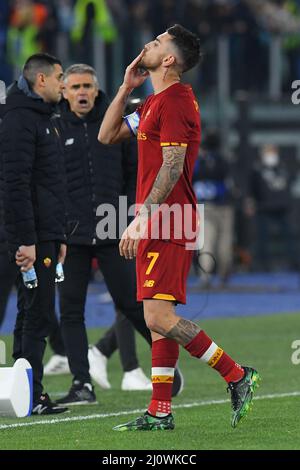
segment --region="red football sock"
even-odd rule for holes
[[[171,339],[163,338],[152,343],[152,384],[153,388],[152,397],[148,410],[149,413],[154,416],[161,417],[167,416],[171,411],[171,406],[172,388],[174,377],[174,369],[179,356],[179,347],[176,341]]]
[[[238,364],[219,347],[207,336],[203,330],[202,330],[192,339],[193,340],[184,347],[191,355],[200,359],[216,370],[217,370],[227,383],[232,382],[236,382],[243,378],[244,374],[244,369]]]

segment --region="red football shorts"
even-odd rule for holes
[[[184,245],[176,244],[160,240],[142,239],[139,244],[136,261],[137,279],[137,300],[151,299],[168,300],[184,304],[186,303],[186,284],[192,260],[193,254],[193,250],[186,250]]]

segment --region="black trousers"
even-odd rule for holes
[[[19,271],[18,268],[14,262],[10,260],[8,254],[4,252],[5,253],[0,253],[0,329],[4,320],[8,299],[14,285],[16,284]],[[49,342],[52,349],[56,354],[66,355],[58,320],[54,312],[52,320],[53,320],[50,327]]]
[[[131,321],[135,328],[151,346],[151,334],[145,323],[142,304],[136,301],[136,284],[135,261],[122,259],[117,245],[95,246],[72,245],[68,247],[67,255],[64,266],[65,280],[60,286],[60,302],[62,334],[71,371],[75,380],[82,382],[90,382],[88,358],[88,343],[85,325],[84,314],[87,291],[91,270],[92,259],[96,256],[108,289],[112,297],[117,310],[121,311],[123,315]]]
[[[120,311],[116,309],[116,318],[115,322],[112,326],[97,343],[96,346],[108,359],[118,348],[123,371],[126,372],[133,370],[139,367],[139,364],[136,352],[135,333],[133,326],[130,320],[123,315]]]
[[[139,367],[139,364],[136,351],[135,334],[133,325],[120,311],[116,310],[116,318],[114,323],[99,340],[95,346],[108,358],[117,350],[119,351],[120,358],[123,370],[125,372],[133,370]],[[62,338],[60,326],[56,316],[54,316],[54,320],[48,340],[51,348],[55,354],[66,356],[66,352]]]
[[[43,358],[46,345],[46,338],[50,332],[55,309],[55,275],[57,259],[60,244],[56,242],[42,242],[36,245],[36,260],[34,264],[38,280],[38,287],[34,289],[28,289],[24,286],[21,274],[19,274],[17,279],[18,299],[18,312],[14,332],[14,339],[13,354],[14,360],[22,357],[28,360],[32,367],[33,371],[33,401],[36,401],[40,396],[43,390],[42,382],[43,372]],[[47,268],[44,263],[44,258],[50,258],[52,263]]]
[[[123,370],[125,372],[133,370],[140,366],[139,364],[136,352],[135,331],[132,323],[118,310],[116,310],[116,318],[114,323],[99,340],[95,346],[108,358],[117,350],[119,351],[120,358]],[[55,354],[66,356],[66,352],[62,337],[60,325],[55,314],[48,339],[51,348]]]

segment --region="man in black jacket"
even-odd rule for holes
[[[38,287],[28,290],[22,281],[22,275],[18,279],[18,315],[14,333],[14,358],[24,357],[31,364],[33,371],[33,414],[51,414],[65,412],[67,408],[59,407],[51,402],[49,395],[43,392],[42,380],[43,374],[43,355],[55,305],[55,275],[57,261],[63,261],[66,253],[65,236],[65,205],[61,158],[58,150],[57,131],[51,118],[53,111],[53,105],[60,101],[63,87],[61,62],[54,57],[44,54],[35,54],[26,61],[22,76],[11,88],[6,104],[0,107],[2,120],[0,131],[1,155],[3,169],[5,230],[11,255],[15,260],[22,273],[27,272],[34,266],[38,281]]]
[[[293,270],[298,269],[297,252],[292,232],[290,219],[291,213],[291,201],[292,203],[291,189],[293,178],[292,172],[288,167],[285,160],[281,158],[279,148],[272,144],[264,144],[260,150],[260,159],[254,162],[253,168],[250,174],[249,191],[249,197],[247,202],[255,215],[257,231],[257,256],[261,268],[269,272],[273,266],[274,260],[272,260],[272,246],[274,243],[274,228],[277,228],[282,246],[283,252],[287,261],[287,268]]]

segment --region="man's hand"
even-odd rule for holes
[[[133,60],[131,64],[130,63],[126,69],[126,70],[124,78],[123,85],[124,86],[129,89],[133,89],[142,85],[145,81],[149,75],[148,71],[141,72],[139,68],[139,64],[141,60],[145,53],[145,52],[144,48],[139,55]]]
[[[21,271],[25,272],[29,271],[32,267],[36,259],[36,252],[35,245],[27,246],[21,245],[17,251],[15,257],[17,266],[20,266],[21,270]]]
[[[64,264],[65,259],[67,250],[67,245],[63,244],[62,245],[61,243],[60,248],[58,256],[58,263],[60,263]]]
[[[137,215],[124,232],[121,238],[119,245],[119,249],[120,255],[125,257],[127,259],[132,259],[136,257],[138,245],[140,241],[144,236],[148,225],[148,218],[149,217],[145,216]]]

